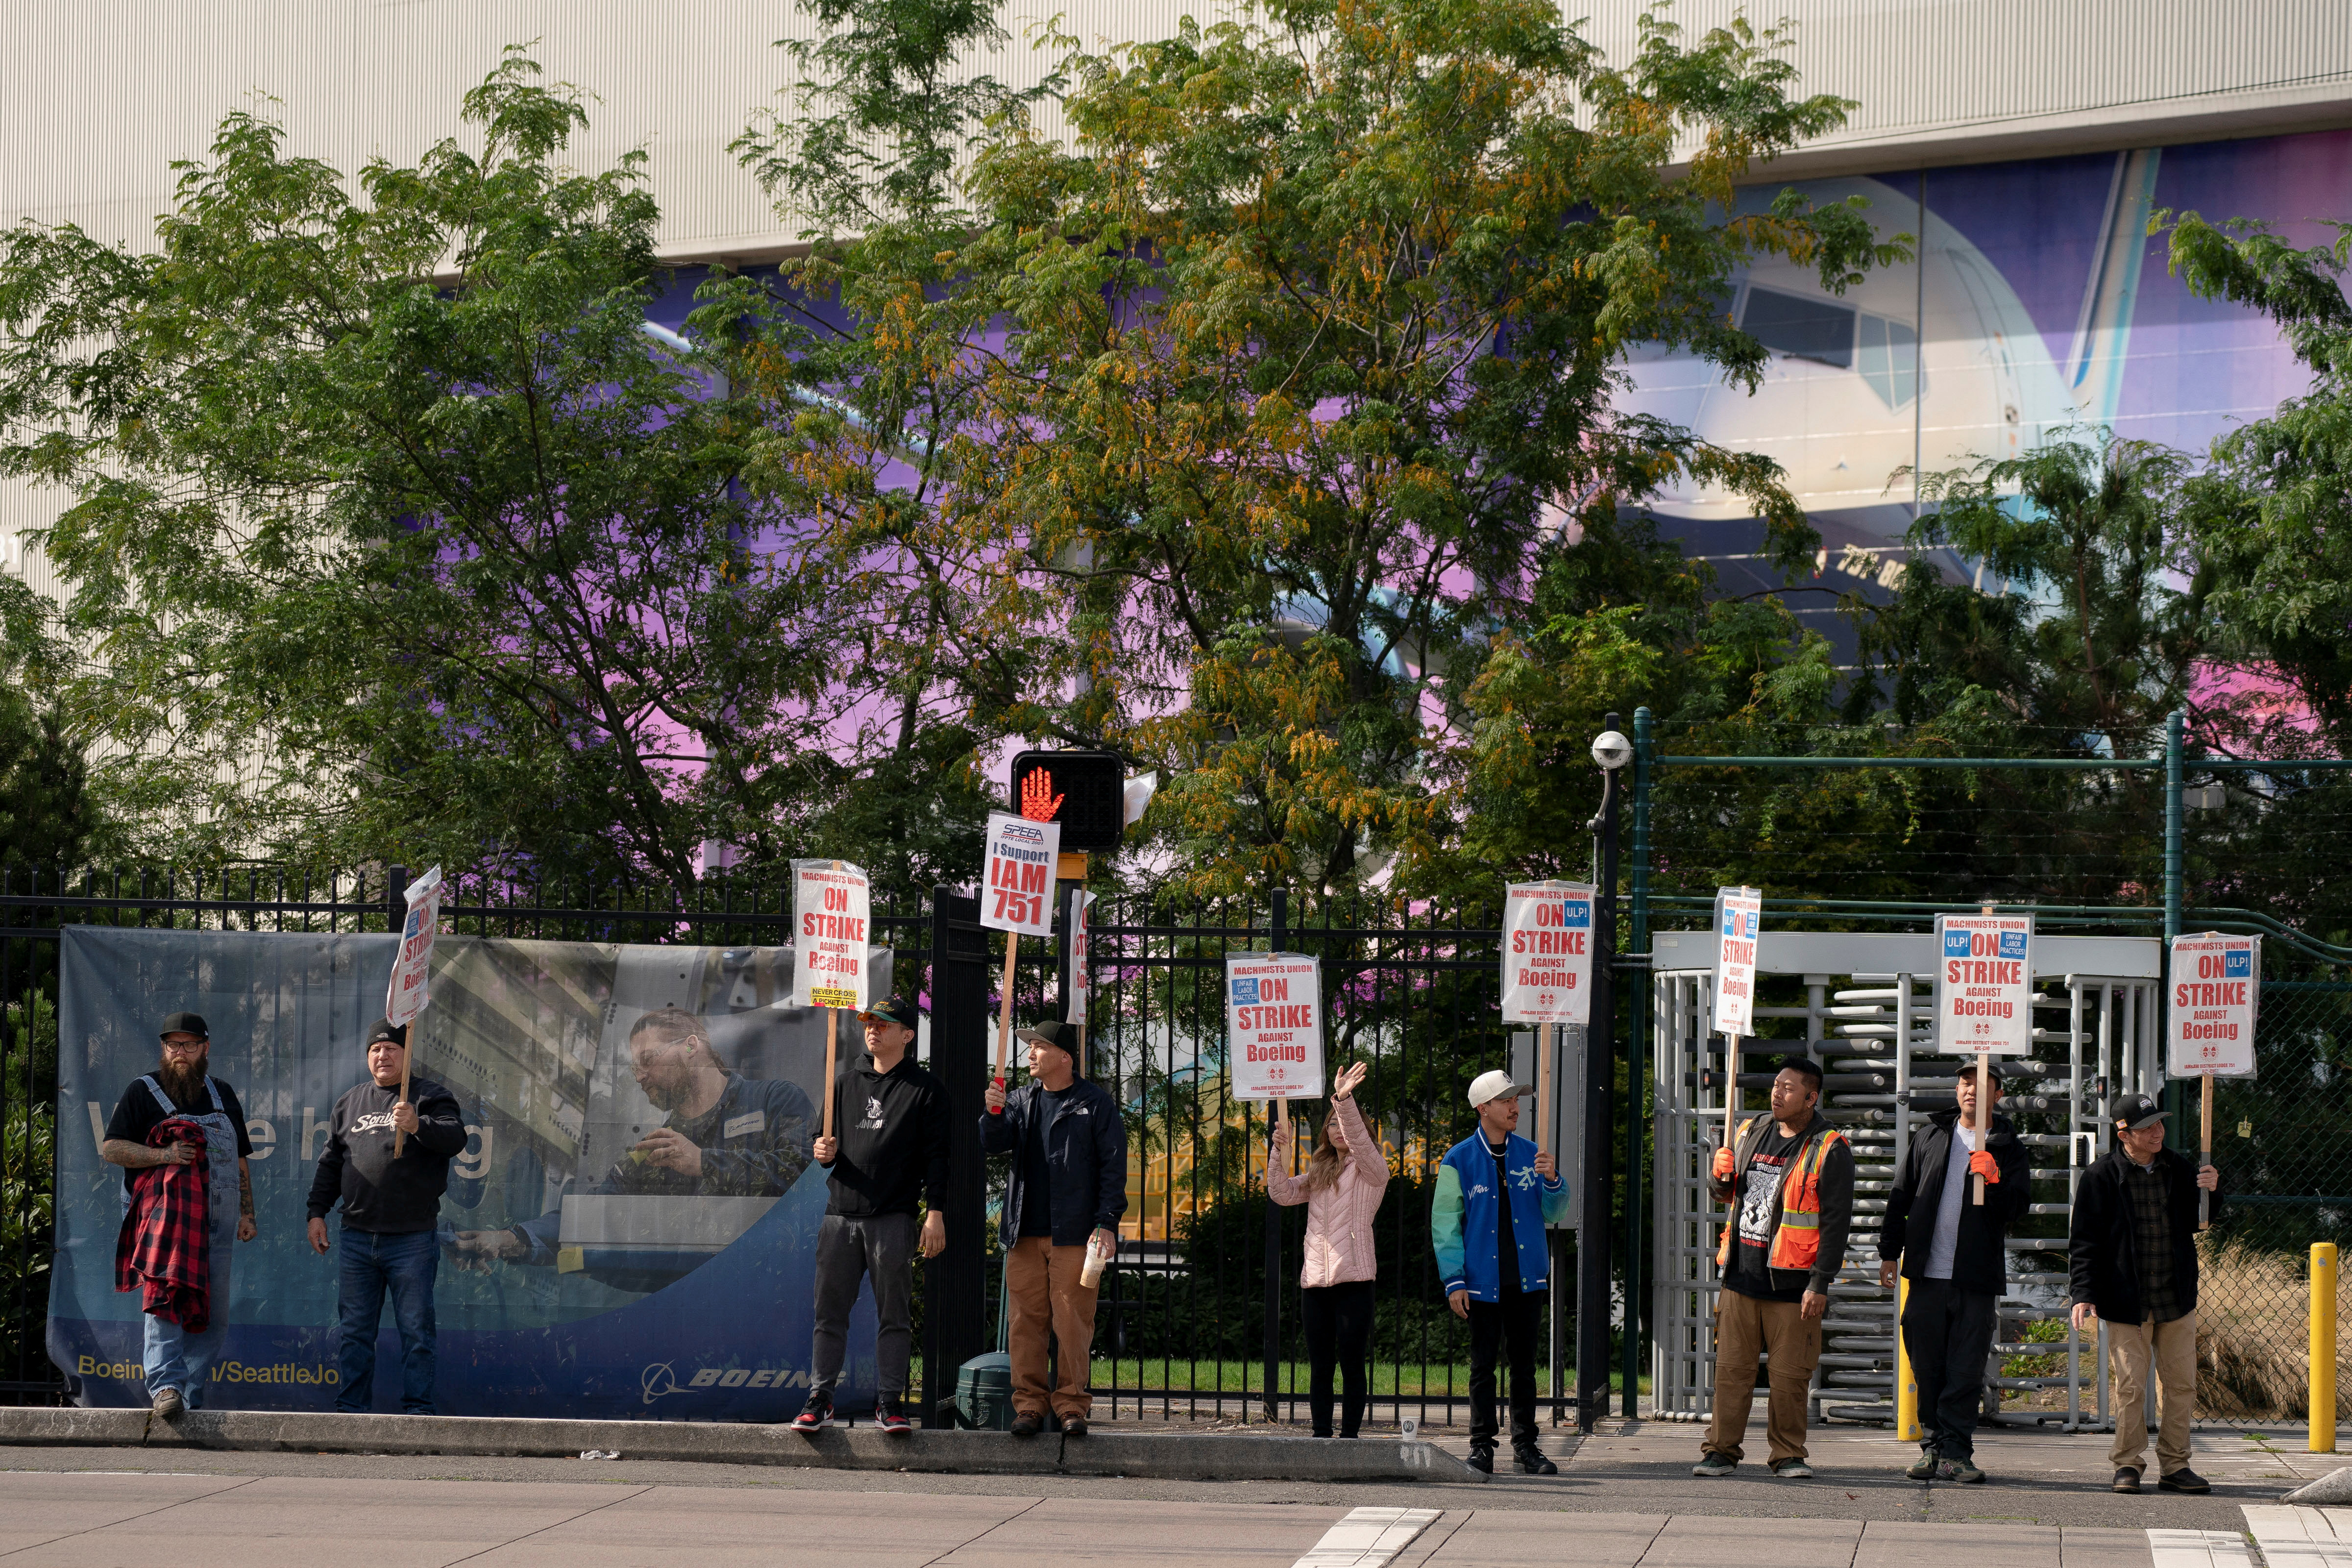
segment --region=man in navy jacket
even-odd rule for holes
[[[1126,1142],[1118,1107],[1106,1090],[1076,1076],[1076,1026],[1055,1021],[1018,1032],[1028,1047],[1029,1081],[1009,1095],[995,1084],[988,1088],[980,1134],[986,1153],[1013,1155],[1002,1226],[1011,1315],[1009,1337],[1015,1436],[1033,1436],[1043,1429],[1049,1405],[1068,1436],[1083,1435],[1090,1411],[1090,1350],[1097,1291],[1081,1275],[1089,1246],[1107,1259],[1116,1254],[1118,1223],[1126,1206]],[[1059,1384],[1048,1393],[1048,1331],[1059,1349]]]

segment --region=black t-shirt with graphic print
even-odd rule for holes
[[[1747,1168],[1739,1193],[1730,1258],[1721,1280],[1725,1287],[1749,1298],[1799,1303],[1805,1293],[1801,1285],[1792,1289],[1776,1289],[1770,1279],[1768,1260],[1781,1216],[1780,1188],[1786,1171],[1801,1154],[1805,1138],[1784,1135],[1776,1122],[1769,1124]]]

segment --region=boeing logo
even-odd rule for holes
[[[803,1388],[808,1385],[809,1373],[803,1370],[704,1367],[697,1369],[687,1382],[678,1382],[672,1363],[646,1364],[641,1374],[641,1403],[647,1406],[670,1394],[711,1388]]]

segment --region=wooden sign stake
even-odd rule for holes
[[[834,1136],[835,1101],[837,1096],[837,1045],[839,1009],[828,1005],[826,1047],[822,1118],[822,1135],[829,1139]],[[836,873],[842,869],[842,862],[834,860],[831,867]]]
[[[1002,994],[993,1083],[1001,1091],[1005,1086],[1009,1047],[1013,1030],[1013,991],[1018,933],[1008,931],[1006,935],[1006,949],[1002,983]],[[1002,1114],[1002,1107],[997,1107],[991,1114]]]
[[[1738,1036],[1726,1033],[1727,1048],[1724,1081],[1725,1094],[1723,1146],[1727,1149],[1733,1148],[1736,1135],[1735,1122],[1738,1101],[1737,1076],[1739,1060]]]
[[[1979,1150],[1984,1150],[1989,1144],[1989,1129],[1991,1107],[1991,1086],[1989,1054],[1979,1053],[1978,1057],[1978,1103],[1975,1120],[1976,1143]],[[1972,1175],[1972,1205],[1979,1206],[1983,1205],[1986,1183],[1980,1173]]]
[[[1546,1022],[1539,1026],[1536,1068],[1537,1112],[1537,1143],[1539,1152],[1551,1152],[1550,1137],[1549,1072],[1555,1026]]]
[[[2200,1169],[2210,1167],[2213,1139],[2214,1075],[2210,1071],[2201,1075],[2200,1127]],[[2199,1190],[2198,1228],[2200,1232],[2210,1228],[2210,1193],[2200,1186]]]
[[[404,1102],[408,1100],[410,1094],[410,1076],[414,1055],[413,1044],[404,1046],[404,1065],[399,1100]],[[398,1159],[402,1154],[405,1134],[404,1130],[395,1129],[394,1158]],[[2208,1082],[2208,1142],[2210,1146],[2210,1077]],[[413,1037],[415,1031],[414,1019],[407,1027],[409,1035]]]

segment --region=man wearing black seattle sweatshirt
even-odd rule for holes
[[[842,1072],[833,1086],[835,1137],[816,1139],[813,1157],[829,1172],[827,1207],[816,1247],[811,1392],[803,1409],[792,1424],[796,1430],[814,1431],[833,1419],[832,1395],[845,1356],[847,1323],[862,1278],[871,1279],[877,1314],[876,1425],[887,1433],[904,1434],[911,1428],[902,1405],[909,1379],[914,1256],[936,1257],[945,1246],[944,1204],[949,1168],[949,1124],[944,1090],[936,1079],[910,1058],[920,1014],[909,1004],[897,999],[861,1015],[868,1060]],[[929,1206],[918,1230],[918,1200]]]
[[[402,1099],[401,1083],[407,1062],[407,1027],[379,1020],[367,1034],[369,1080],[347,1091],[336,1103],[308,1202],[310,1244],[321,1256],[330,1249],[325,1215],[341,1201],[338,1411],[366,1412],[372,1407],[376,1341],[385,1293],[390,1293],[402,1349],[402,1407],[406,1414],[433,1414],[436,1346],[433,1299],[438,1263],[437,1215],[451,1158],[464,1149],[467,1138],[457,1102],[446,1089],[428,1079],[411,1077],[408,1099]],[[405,1134],[400,1155],[393,1153],[396,1134]]]

